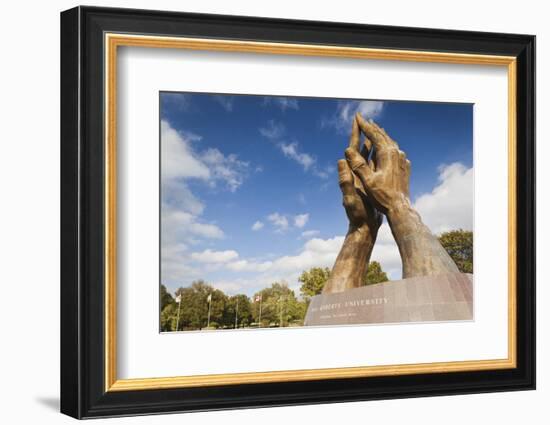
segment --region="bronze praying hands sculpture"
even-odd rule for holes
[[[333,267],[330,277],[323,289],[323,293],[335,293],[362,286],[363,278],[366,273],[379,228],[382,223],[382,213],[386,216],[393,236],[397,244],[403,264],[403,278],[443,274],[459,272],[457,266],[429,229],[423,222],[410,201],[409,186],[411,163],[395,141],[373,121],[366,121],[358,112],[353,120],[349,145],[345,152],[345,159],[338,160],[339,183],[343,196],[343,203],[349,222],[349,228],[342,247]],[[361,144],[360,138],[362,132],[365,141]]]

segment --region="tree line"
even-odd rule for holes
[[[244,294],[228,295],[203,280],[194,281],[191,286],[178,288],[172,295],[167,289],[165,285],[161,284],[160,291],[160,327],[162,332],[187,330],[284,327],[302,326],[311,297],[320,294],[330,275],[330,268],[315,267],[303,272],[298,279],[301,284],[298,297],[285,281],[273,283],[268,287],[257,292],[251,297]],[[473,237],[472,232],[457,230],[444,233],[439,237],[441,243],[456,263],[461,272],[473,273]],[[371,261],[364,279],[364,286],[387,281],[388,277],[378,262]]]

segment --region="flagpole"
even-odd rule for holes
[[[236,305],[235,318],[235,329],[237,328],[238,322],[238,304],[239,300],[237,297],[236,301]]]
[[[207,326],[207,330],[209,327],[210,320],[211,306],[211,293],[208,298],[209,307],[208,311]]]
[[[279,301],[280,311],[280,327],[283,327],[282,320],[283,315],[282,314],[282,302],[283,298],[281,297]]]
[[[177,320],[176,331],[178,331],[179,327],[180,310],[181,306],[181,293],[178,298],[178,307]]]
[[[261,321],[262,305],[262,300],[263,298],[261,294],[260,293],[260,298],[259,315],[259,322],[258,326],[260,329],[261,325]]]

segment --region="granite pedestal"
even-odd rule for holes
[[[473,278],[472,274],[454,273],[439,275],[418,277],[364,286],[337,293],[316,295],[312,298],[304,322],[304,326],[313,326],[357,324],[412,322],[473,320]]]

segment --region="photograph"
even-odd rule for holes
[[[370,325],[474,320],[474,233],[473,104],[373,99],[352,99],[163,91],[159,93],[160,183],[160,233],[159,332],[244,330],[312,326]]]
[[[60,87],[60,108],[41,109],[60,113],[60,119],[37,113],[38,125],[17,125],[17,129],[39,129],[38,148],[7,156],[16,168],[10,181],[22,177],[20,162],[26,158],[55,171],[60,190],[59,234],[61,260],[43,257],[60,272],[60,289],[32,297],[60,312],[51,327],[59,337],[59,348],[41,364],[56,363],[33,373],[40,385],[52,381],[58,386],[59,411],[75,419],[195,412],[215,418],[223,410],[287,406],[325,418],[355,417],[353,402],[369,402],[369,417],[386,421],[389,410],[400,418],[427,417],[421,397],[430,397],[430,406],[451,398],[474,405],[429,407],[437,421],[449,412],[499,411],[516,423],[527,409],[511,411],[513,391],[535,390],[537,365],[536,252],[536,35],[545,19],[517,20],[518,10],[498,10],[504,21],[491,19],[489,10],[473,14],[463,7],[435,18],[394,7],[390,13],[336,5],[330,13],[296,4],[278,14],[237,7],[164,10],[77,6],[62,11],[50,34],[61,60],[51,73],[57,84],[44,84],[45,79],[23,78],[29,93]],[[45,156],[45,131],[52,122],[60,133],[60,149],[50,149],[61,167]],[[43,206],[37,171],[18,198]],[[32,269],[44,274],[27,256],[18,271]],[[394,409],[400,399],[417,400],[407,409]],[[327,416],[330,402],[343,407],[337,415]],[[24,102],[19,85],[14,83],[16,103]],[[54,57],[48,49],[39,48],[38,57]],[[30,221],[49,232],[41,217]],[[41,332],[47,345],[57,336]],[[19,235],[21,253],[29,243]],[[51,103],[51,93],[39,97]],[[470,418],[453,415],[461,423]]]

